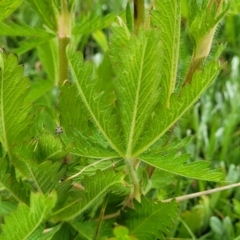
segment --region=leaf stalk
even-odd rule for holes
[[[137,201],[141,202],[141,193],[140,182],[137,175],[135,168],[134,170],[133,161],[134,163],[133,159],[127,160],[126,158],[125,161],[127,172],[133,184],[133,190],[132,195],[131,197],[136,199]]]
[[[71,15],[68,11],[67,4],[67,0],[61,0],[62,10],[59,16],[58,17],[58,39],[59,47],[58,45],[59,57],[59,84],[63,84],[63,83],[67,78],[68,80],[68,60],[67,58],[66,49],[70,41],[71,35]],[[58,85],[57,81],[55,85]]]
[[[145,11],[144,0],[134,0],[134,30],[135,34],[137,34],[140,27],[144,22],[144,13]]]

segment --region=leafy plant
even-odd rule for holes
[[[23,75],[23,67],[18,65],[16,55],[7,53],[2,48],[0,59],[0,129],[1,151],[0,168],[1,196],[1,209],[5,209],[0,215],[2,219],[0,240],[15,239],[110,239],[163,239],[176,218],[177,210],[176,200],[166,203],[156,197],[161,190],[153,179],[163,178],[164,174],[175,175],[202,180],[218,182],[224,178],[221,169],[210,169],[207,161],[190,162],[190,155],[181,152],[182,148],[188,143],[189,139],[176,139],[172,134],[179,120],[193,105],[214,80],[221,69],[218,59],[224,47],[221,43],[211,51],[214,36],[217,26],[229,7],[225,1],[202,1],[192,0],[188,3],[192,11],[189,16],[188,29],[189,35],[193,42],[192,58],[185,76],[182,81],[178,80],[178,65],[180,60],[181,34],[181,6],[180,1],[171,0],[167,1],[156,0],[151,2],[149,9],[145,9],[143,0],[134,0],[133,14],[129,3],[125,12],[114,19],[112,14],[103,17],[87,15],[86,19],[95,24],[89,28],[84,17],[79,16],[74,0],[64,0],[42,1],[28,0],[27,6],[39,15],[39,26],[27,26],[27,23],[1,23],[0,30],[3,36],[23,36],[33,39],[17,48],[17,52],[21,54],[36,48],[40,60],[48,79],[46,84],[35,72],[32,83]],[[76,52],[90,34],[104,51],[103,59],[99,68],[89,59],[89,55]],[[4,19],[12,12],[12,5],[16,8],[20,5],[9,1],[7,7],[2,8]],[[112,20],[109,45],[102,30],[109,26]]]

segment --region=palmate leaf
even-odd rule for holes
[[[121,211],[122,220],[116,221],[120,224],[126,226],[129,230],[129,235],[135,237],[140,240],[140,239],[149,240],[160,239],[164,239],[163,234],[167,233],[169,227],[173,225],[173,219],[175,219],[178,211],[176,202],[171,202],[167,204],[159,202],[157,203],[152,202],[142,197],[141,204],[135,200],[134,205],[134,209],[129,209],[125,212]]]
[[[108,192],[113,190],[117,186],[122,183],[124,176],[120,173],[116,173],[110,170],[105,172],[97,171],[95,175],[90,177],[87,176],[83,179],[82,184],[85,188],[84,192],[78,189],[72,189],[72,191],[69,191],[70,195],[64,204],[56,209],[52,217],[56,220],[68,220],[82,213],[90,207]]]
[[[181,118],[198,99],[214,80],[219,73],[220,67],[217,62],[212,61],[205,66],[204,70],[196,72],[193,77],[193,80],[191,84],[187,84],[186,86],[182,88],[180,95],[172,94],[170,102],[170,109],[160,105],[155,111],[153,116],[146,127],[145,131],[138,146],[136,147],[135,152],[132,156],[137,156],[145,151],[157,141],[164,134]]]
[[[0,3],[0,21],[1,21],[6,18],[14,11],[20,6],[23,1],[24,0],[1,0]]]
[[[104,92],[100,91],[101,87],[101,79],[94,77],[93,66],[90,62],[84,63],[82,54],[77,53],[77,54],[69,50],[68,53],[68,57],[71,70],[75,85],[76,85],[78,95],[80,100],[82,101],[78,103],[85,108],[88,116],[89,116],[99,132],[101,133],[103,137],[108,143],[112,149],[113,149],[121,156],[123,155],[121,135],[120,129],[119,129],[117,116],[114,112],[114,108],[109,102],[109,100]]]
[[[181,3],[177,0],[164,1],[166,2],[158,1],[155,2],[156,8],[152,13],[152,21],[155,26],[158,27],[161,33],[160,38],[163,44],[163,49],[162,47],[163,55],[164,60],[160,67],[162,74],[162,81],[161,81],[164,90],[161,96],[162,98],[161,100],[163,105],[170,107],[170,99],[171,95],[174,91],[176,86],[177,73],[179,53],[180,39],[180,34],[181,12],[180,7]]]
[[[159,61],[161,60],[161,48],[159,31],[155,30],[149,30],[139,31],[138,36],[132,35],[130,38],[130,34],[126,26],[121,23],[113,28],[113,34],[111,38],[110,46],[111,58],[115,77],[114,82],[114,87],[117,97],[116,104],[124,131],[124,136],[126,151],[126,158],[130,159],[131,157],[132,151],[144,129],[144,127],[152,112],[158,99],[160,91],[159,87],[160,81]]]
[[[210,162],[206,161],[197,161],[190,163],[186,163],[190,156],[189,154],[184,154],[180,155],[175,153],[170,153],[170,154],[162,156],[154,155],[139,156],[140,160],[157,168],[173,174],[179,175],[185,177],[192,178],[200,180],[213,181],[218,182],[222,180],[224,176],[222,170],[219,169],[209,170]]]
[[[56,202],[56,193],[53,193],[47,197],[42,194],[37,193],[37,194],[32,193],[31,196],[30,208],[24,204],[19,204],[18,209],[5,218],[5,224],[2,225],[2,235],[0,236],[0,240],[18,240],[37,239],[35,238],[30,238],[34,236],[39,236],[42,232],[43,228],[41,226],[49,215]]]
[[[0,49],[0,113],[0,140],[6,151],[10,154],[11,150],[12,144],[18,141],[21,141],[27,130],[30,120],[27,115],[28,115],[31,107],[31,105],[24,102],[25,98],[28,93],[29,81],[27,77],[23,77],[23,66],[18,66],[17,58],[13,53],[7,56],[5,52]]]
[[[1,183],[5,188],[14,198],[20,202],[27,204],[29,203],[29,190],[26,188],[21,180],[18,181],[16,178],[15,169],[14,171],[13,167],[10,167],[7,159],[2,159],[4,158],[0,159],[0,181]]]

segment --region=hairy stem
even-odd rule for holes
[[[62,7],[60,15],[58,17],[58,41],[59,45],[58,49],[59,53],[59,84],[62,84],[67,78],[68,80],[68,63],[66,51],[67,46],[70,40],[71,34],[71,15],[68,11],[67,6],[67,0],[61,0],[61,7]],[[57,82],[56,85],[58,84]]]
[[[144,12],[145,8],[144,4],[144,0],[134,0],[134,31],[137,35],[139,27],[144,23]]]
[[[133,162],[135,161],[131,160],[125,160],[125,161],[127,172],[133,184],[133,188],[132,197],[130,198],[135,198],[136,200],[140,202],[141,200],[141,195],[140,182],[137,175],[135,168],[134,170]]]

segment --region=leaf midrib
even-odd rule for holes
[[[104,129],[102,127],[100,123],[96,117],[90,106],[91,105],[89,105],[84,93],[81,88],[80,83],[79,85],[78,79],[76,75],[72,64],[71,61],[69,61],[72,69],[73,70],[72,73],[74,76],[77,88],[81,96],[81,98],[91,115],[95,123],[101,132],[104,136],[105,138],[111,146],[120,156],[124,156],[124,155],[112,141],[108,136]]]
[[[129,139],[127,147],[127,151],[126,158],[129,159],[131,158],[132,147],[134,132],[136,124],[137,113],[138,109],[139,95],[141,84],[142,75],[144,62],[144,58],[146,50],[146,45],[147,45],[146,41],[144,41],[142,57],[141,58],[139,74],[138,81],[136,96],[134,108],[132,121],[130,130]]]
[[[114,185],[122,182],[121,181],[120,179],[115,179],[115,181],[111,182],[112,183],[108,185],[103,188],[102,191],[97,194],[89,201],[86,200],[86,198],[82,198],[75,200],[77,201],[72,202],[63,208],[60,209],[54,213],[53,213],[52,217],[56,217],[60,214],[65,211],[72,206],[78,202],[82,201],[85,205],[78,211],[77,215],[78,215],[84,211],[92,205],[96,200],[97,199],[105,192]],[[68,216],[67,220],[69,218]]]
[[[186,173],[187,174],[181,173],[179,168],[177,168],[177,170],[172,171],[168,169],[155,164],[153,163],[155,162],[151,162],[143,159],[144,158],[139,158],[139,160],[159,169],[165,172],[166,172],[176,175],[184,177],[197,179],[200,180],[204,180],[208,179],[211,175],[211,172],[207,172],[205,175],[205,177],[190,176]],[[178,167],[180,166],[179,165],[178,166],[176,161],[176,166]],[[208,169],[205,169],[201,171],[205,171]],[[181,165],[180,167],[182,167],[185,165]],[[177,172],[178,171],[180,172]]]
[[[4,139],[2,139],[2,142],[7,152],[9,152],[9,148],[7,140],[7,136],[5,126],[4,109],[4,98],[3,94],[4,90],[4,78],[3,80],[4,72],[4,61],[2,58],[2,62],[3,66],[2,64],[1,83],[1,114],[2,126],[2,130]],[[7,61],[7,58],[4,60]],[[2,54],[1,51],[0,54]],[[1,56],[0,56],[1,58],[3,57]]]
[[[26,240],[30,237],[28,236],[32,236],[31,235],[39,226],[42,222],[46,213],[46,206],[43,211],[40,213],[42,213],[40,218],[39,219],[39,220],[36,224],[34,228],[33,227],[32,232],[31,230],[28,234],[24,239],[25,240]]]
[[[157,141],[171,126],[183,116],[196,101],[202,94],[205,91],[206,87],[206,86],[201,89],[201,90],[189,104],[181,111],[179,112],[181,113],[170,122],[168,124],[160,133],[143,147],[133,154],[132,157],[133,158],[139,155],[145,151]],[[212,78],[214,79],[216,76],[215,74]],[[210,82],[212,82],[212,80],[207,81]]]
[[[178,23],[179,22],[180,24],[179,17],[175,19],[174,20],[174,30],[178,29],[177,30],[179,31],[174,31],[173,39],[174,47],[170,48],[172,49],[172,54],[173,58],[171,62],[170,79],[170,84],[169,82],[170,88],[169,86],[168,93],[167,106],[170,107],[170,99],[171,95],[174,91],[176,82],[177,72],[177,68],[179,55],[179,51],[180,43],[179,45],[180,33],[180,27]],[[179,4],[177,0],[176,3],[174,10],[175,11],[174,16],[179,16],[179,12],[177,12],[178,4]],[[174,41],[177,39],[179,41]]]

